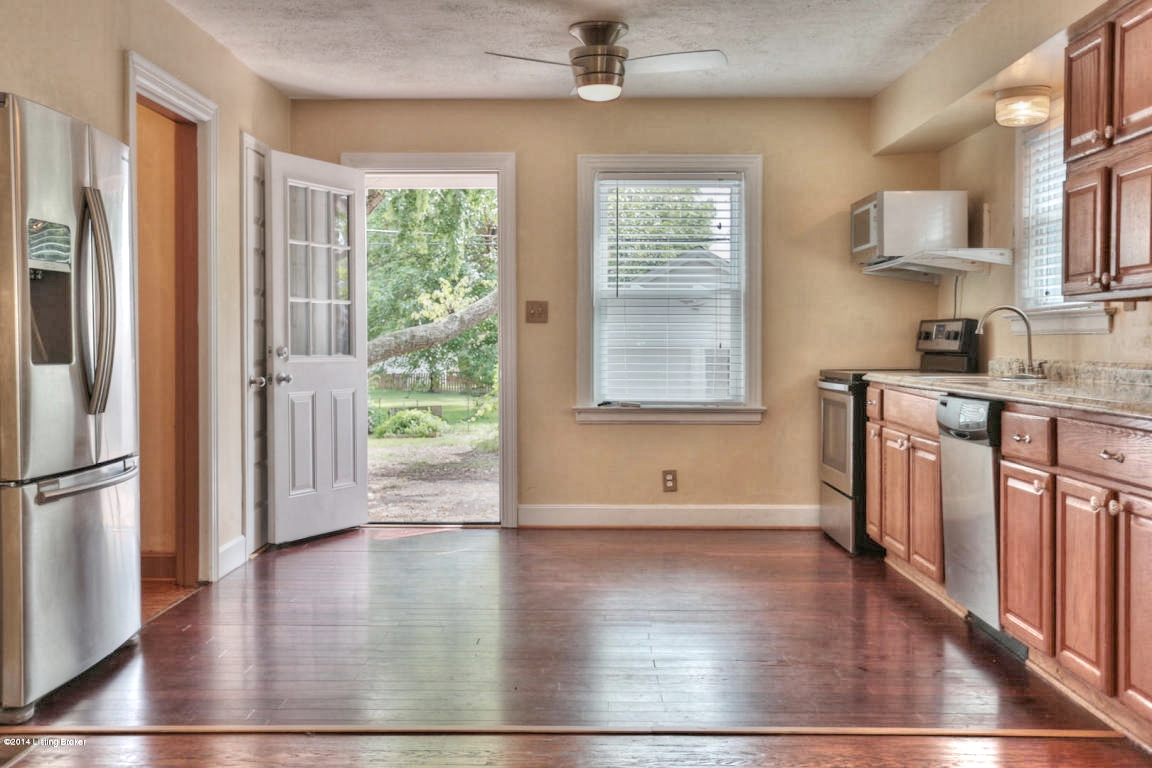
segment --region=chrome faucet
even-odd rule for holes
[[[1008,311],[1016,313],[1024,323],[1026,331],[1026,366],[1023,374],[1019,374],[1014,378],[1033,379],[1045,378],[1043,373],[1037,370],[1033,364],[1032,341],[1032,330],[1030,320],[1023,310],[1013,305],[998,305],[986,311],[984,315],[980,320],[975,330],[975,334],[983,334],[985,321],[996,311]]]

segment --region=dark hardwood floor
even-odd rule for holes
[[[428,529],[416,535],[367,528],[264,554],[210,587],[203,588],[144,626],[137,646],[125,648],[77,680],[44,698],[29,729],[85,737],[81,747],[35,747],[18,765],[317,765],[339,754],[339,765],[968,765],[1152,765],[1151,760],[1030,672],[1016,658],[874,559],[848,557],[818,533],[803,531],[587,531]],[[116,755],[139,755],[137,762],[116,763]]]

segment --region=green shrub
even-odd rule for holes
[[[368,417],[368,430],[369,434],[374,434],[377,427],[381,425],[389,418],[390,410],[388,407],[378,406],[369,406],[367,415]]]
[[[375,427],[372,434],[377,437],[392,436],[421,437],[436,437],[449,429],[448,423],[441,418],[422,410],[404,410],[396,413]]]

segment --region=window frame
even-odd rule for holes
[[[764,409],[761,404],[762,292],[762,155],[663,154],[639,155],[579,155],[577,159],[578,192],[578,363],[577,403],[573,409],[578,423],[665,423],[756,424],[762,421]],[[660,406],[598,406],[593,402],[595,369],[593,271],[594,267],[596,177],[600,172],[649,174],[658,172],[681,173],[740,173],[743,177],[743,223],[746,246],[744,327],[745,345],[745,402],[739,406],[699,404]]]
[[[1063,125],[1063,103],[1060,98],[1052,101],[1050,118],[1041,125],[1015,130],[1014,181],[1013,197],[1014,209],[1014,249],[1016,254],[1014,272],[1014,298],[1017,305],[1027,312],[1034,334],[1110,334],[1112,310],[1097,302],[1080,301],[1064,297],[1061,304],[1035,305],[1028,301],[1024,291],[1027,275],[1031,265],[1025,235],[1024,212],[1024,171],[1027,142],[1037,135]],[[1026,331],[1023,321],[1013,315],[1010,328],[1014,334],[1023,335]]]

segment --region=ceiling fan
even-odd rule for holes
[[[567,67],[571,67],[576,81],[576,93],[582,99],[590,101],[611,101],[621,94],[625,71],[633,73],[664,73],[713,69],[725,66],[728,60],[722,51],[714,49],[657,54],[633,58],[628,58],[628,48],[616,45],[616,41],[628,32],[626,23],[615,21],[586,21],[572,24],[568,32],[582,44],[569,50],[570,62],[566,63],[487,51],[488,55]]]

